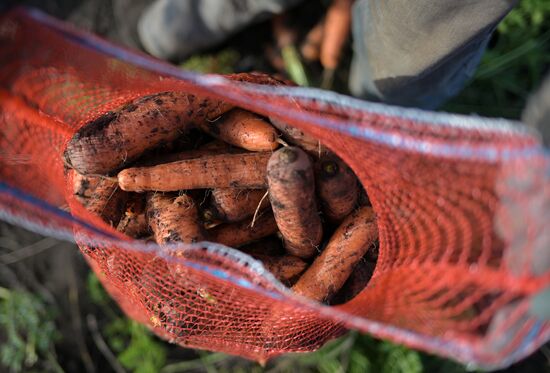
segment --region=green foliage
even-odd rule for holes
[[[11,290],[0,288],[0,326],[7,340],[0,346],[0,363],[12,371],[17,372],[27,371],[41,361],[49,362],[49,369],[59,371],[60,369],[55,360],[55,343],[59,338],[54,322],[55,316],[55,311],[36,296],[27,292]]]
[[[101,284],[100,280],[98,278],[94,273],[95,272],[90,271],[87,277],[86,284],[88,294],[92,302],[98,305],[104,306],[108,304],[111,300],[109,296]]]
[[[228,48],[213,54],[193,55],[180,65],[184,69],[202,73],[209,73],[228,74],[233,73],[233,66],[239,61],[240,57],[239,53],[232,49]]]
[[[109,345],[117,353],[117,357],[120,363],[128,370],[138,373],[154,373],[159,371],[166,363],[166,351],[164,346],[143,326],[131,320],[124,318],[119,318],[111,322],[106,326],[105,331]]]
[[[488,116],[499,116],[518,119],[530,92],[537,88],[550,62],[550,25],[547,21],[550,17],[550,0],[522,0],[505,18],[499,25],[495,34],[495,45],[487,50],[473,79],[463,92],[445,106],[444,110],[459,112],[468,114],[472,112]]]
[[[113,313],[110,307],[111,300],[95,274],[90,272],[87,279],[88,294],[94,303],[100,306],[107,312],[104,313],[110,317],[108,321],[103,329],[103,333],[106,337],[109,346],[115,353],[120,364],[125,368],[136,373],[156,373],[166,364],[166,346],[159,340],[144,326],[125,317],[121,317]]]

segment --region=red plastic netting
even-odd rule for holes
[[[185,72],[145,56],[118,47],[57,22],[37,11],[17,10],[0,16],[0,218],[49,234],[69,239],[74,233],[84,255],[114,299],[129,316],[151,327],[158,335],[182,345],[227,352],[260,361],[290,351],[310,351],[351,328],[442,355],[492,368],[508,365],[533,351],[550,337],[550,324],[529,313],[531,299],[550,285],[550,233],[544,227],[550,219],[550,162],[536,136],[517,123],[420,111],[373,104],[330,93],[294,87],[272,87],[232,82],[217,76],[202,76]],[[296,298],[249,256],[219,245],[205,243],[189,249],[189,258],[184,261],[169,256],[157,246],[128,240],[78,204],[67,189],[61,155],[67,141],[82,124],[134,98],[166,90],[181,90],[219,99],[292,124],[317,137],[351,166],[365,187],[378,217],[380,239],[379,258],[373,278],[362,292],[346,304],[330,307]]]

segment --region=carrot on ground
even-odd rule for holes
[[[266,187],[266,171],[267,163],[271,154],[270,152],[258,152],[254,153],[232,154],[222,154],[168,163],[150,167],[140,167],[130,168],[120,171],[118,175],[118,183],[123,190],[140,192],[145,191],[172,191],[192,189],[225,188],[261,189]]]
[[[247,218],[253,216],[257,209],[260,211],[270,206],[268,198],[264,198],[266,190],[260,189],[253,190],[247,189],[225,188],[216,188],[211,190],[211,205],[210,210],[215,218],[228,222],[236,222]]]
[[[356,265],[370,248],[378,241],[378,232],[375,214],[371,207],[362,207],[347,217],[336,230],[325,248],[292,288],[294,292],[308,298],[318,301],[325,301],[339,290],[349,277]]]
[[[309,258],[315,255],[322,238],[322,227],[320,218],[318,213],[315,192],[313,169],[307,154],[297,147],[285,147],[273,153],[268,164],[267,177],[269,189],[269,196],[276,221],[284,240],[285,249],[291,254],[303,258]]]
[[[205,121],[200,123],[200,128],[212,136],[222,140],[228,143],[247,150],[254,151],[270,151],[275,149],[280,145],[277,141],[279,136],[277,131],[271,124],[252,112],[236,108],[223,115],[218,119],[214,121]]]
[[[66,162],[82,174],[107,174],[117,170],[138,158],[143,152],[175,139],[192,128],[194,122],[212,120],[229,110],[232,106],[220,101],[211,100],[182,92],[164,92],[139,98],[127,104],[116,111],[107,113],[81,127],[69,142],[64,154]]]
[[[192,243],[202,241],[204,238],[201,225],[199,221],[197,208],[192,198],[185,194],[176,194],[148,193],[147,197],[146,214],[149,225],[153,232],[156,242],[161,245],[174,242]]]
[[[359,195],[359,191],[358,180],[353,172],[341,159],[331,153],[315,164],[316,180],[316,188],[321,201],[322,210],[329,221],[338,223],[352,212],[352,210],[356,207]]]
[[[277,226],[272,213],[266,211],[259,216],[255,221],[253,226],[251,226],[252,221],[248,219],[237,223],[226,224],[220,225],[208,231],[209,241],[218,243],[235,248],[271,235],[277,232]]]

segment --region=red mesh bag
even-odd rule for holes
[[[19,9],[0,16],[0,218],[46,234],[78,241],[81,251],[103,284],[128,316],[150,327],[157,335],[181,345],[225,352],[261,361],[286,352],[311,351],[351,328],[417,348],[488,368],[503,367],[529,354],[550,337],[550,324],[529,311],[532,302],[550,286],[550,233],[546,226],[550,220],[550,161],[537,136],[519,123],[414,110],[369,103],[325,91],[292,87],[262,86],[189,73],[143,55],[113,45],[58,22],[36,11]],[[130,240],[85,210],[68,190],[61,156],[68,140],[81,125],[137,97],[168,90],[179,90],[227,101],[255,112],[287,122],[315,136],[351,166],[366,189],[377,216],[380,238],[379,257],[375,272],[367,287],[345,305],[327,306],[296,297],[254,260],[236,250],[209,242],[186,247],[190,254],[185,260],[169,256],[156,245]]]

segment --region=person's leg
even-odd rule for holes
[[[350,77],[350,90],[356,96],[382,101],[387,103],[433,109],[458,93],[466,82],[474,73],[493,31],[498,23],[516,4],[516,0],[368,0],[357,0],[354,5],[353,24],[354,54]]]
[[[180,60],[199,50],[213,46],[221,42],[232,34],[240,30],[251,23],[263,20],[288,8],[300,2],[302,0],[156,0],[143,14],[138,25],[138,32],[143,47],[150,53],[160,58],[171,60]]]

